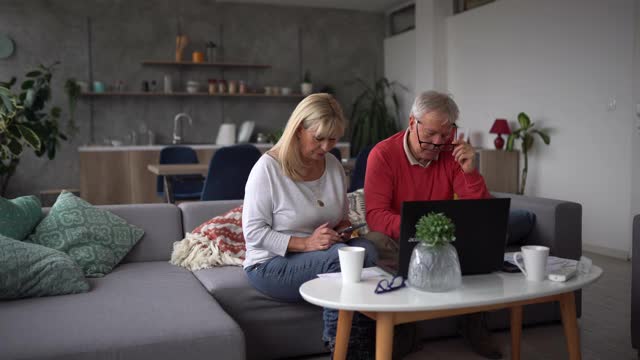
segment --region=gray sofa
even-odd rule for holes
[[[238,205],[241,201],[212,201],[206,202],[183,203],[178,207],[166,204],[103,206],[145,230],[145,235],[115,270],[103,278],[90,280],[92,288],[89,293],[0,302],[0,359],[275,359],[327,352],[321,341],[322,313],[320,308],[306,303],[292,304],[275,301],[254,290],[240,267],[221,267],[191,272],[168,263],[173,243],[201,223]],[[527,243],[550,245],[553,255],[578,259],[581,253],[581,208],[579,204],[555,200],[523,197],[506,194],[493,195],[513,197],[512,207],[530,209],[537,214],[537,224]],[[420,323],[419,335],[423,337],[455,335],[455,322],[451,318]],[[539,305],[524,309],[524,324],[559,320],[557,305]],[[509,317],[503,312],[497,312],[490,323],[495,327],[507,327]]]

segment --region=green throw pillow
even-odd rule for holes
[[[42,216],[41,205],[39,199],[34,196],[24,196],[10,200],[0,197],[0,235],[8,237],[12,239],[22,240],[27,237],[38,223]]]
[[[0,300],[79,293],[89,291],[89,285],[81,270],[69,256],[59,251],[42,246],[16,240],[0,235]]]
[[[120,217],[108,211],[97,208],[68,192],[63,192],[59,196],[49,213],[38,225],[27,241],[46,246],[67,253],[82,269],[86,277],[102,277],[109,273],[125,256],[134,246],[144,234],[144,230],[128,223]]]

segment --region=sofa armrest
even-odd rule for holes
[[[550,254],[554,256],[578,260],[582,254],[582,206],[577,203],[567,201],[518,195],[509,193],[492,192],[493,196],[501,198],[507,197],[511,199],[511,208],[528,210],[536,214],[536,223],[531,233],[527,239],[525,244],[540,245],[550,247]]]

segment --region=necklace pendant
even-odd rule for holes
[[[325,205],[323,201],[319,199],[317,199],[317,203],[320,207],[324,207],[324,205]]]

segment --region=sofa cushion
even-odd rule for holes
[[[0,234],[12,239],[21,240],[28,236],[41,219],[41,204],[37,197],[33,196],[24,196],[9,200],[0,196]]]
[[[89,290],[89,285],[81,270],[69,256],[59,251],[49,248],[16,240],[0,235],[0,300],[21,298],[26,297],[47,296],[85,292]]]
[[[240,326],[244,331],[247,344],[247,359],[277,359],[287,357],[321,353],[327,351],[321,339],[323,326],[322,315],[322,308],[304,302],[292,304],[274,300],[262,294],[251,286],[242,267],[227,266],[195,271],[194,275],[201,281],[204,286],[216,299],[224,309]]]
[[[507,232],[507,245],[516,245],[523,244],[533,229],[535,222],[535,214],[527,210],[521,209],[511,209],[509,213]]]
[[[162,262],[140,262],[121,265],[108,275],[102,278],[90,279],[92,290],[88,293],[0,302],[0,340],[0,359],[34,358],[43,359],[85,359],[89,358],[110,359],[205,359],[213,357],[221,359],[245,359],[244,336],[237,324],[231,319],[191,273],[184,269]]]
[[[67,253],[81,267],[87,277],[100,277],[109,273],[124,257],[144,234],[144,230],[134,225],[130,225],[122,218],[108,211],[96,207],[68,192],[63,191],[58,198],[47,216],[39,223],[34,232],[27,241],[52,248]]]

